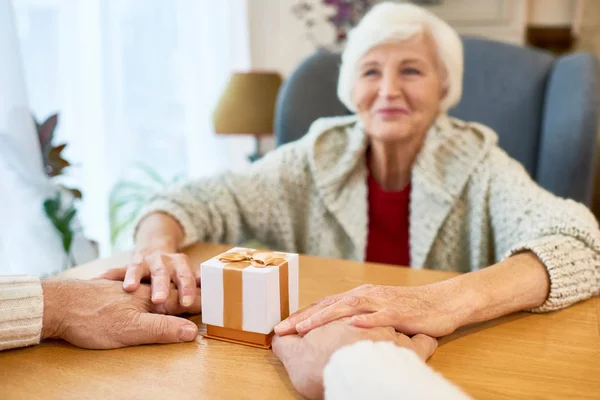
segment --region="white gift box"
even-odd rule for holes
[[[206,261],[201,264],[202,312],[202,323],[213,326],[227,328],[268,335],[273,331],[274,326],[288,315],[282,316],[282,312],[290,314],[297,311],[299,299],[299,259],[298,254],[275,252],[257,252],[253,249],[233,248],[225,253]],[[251,261],[232,262],[218,260],[225,258],[227,254],[235,253],[254,254],[260,255],[268,254],[280,259],[277,265],[269,265],[260,267],[249,265]],[[287,263],[287,288],[288,306],[284,308],[285,298],[285,285],[282,281],[280,288],[280,271],[285,268]],[[241,285],[231,283],[232,274],[237,274],[236,280],[241,276]],[[242,326],[232,326],[231,320],[238,321]],[[281,278],[286,279],[284,269]],[[238,314],[241,310],[241,322]]]

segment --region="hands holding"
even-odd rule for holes
[[[441,336],[451,333],[461,325],[461,314],[468,311],[457,307],[461,298],[453,293],[455,284],[449,280],[441,283],[418,287],[401,287],[370,285],[363,285],[344,293],[327,297],[291,315],[275,327],[276,336],[273,341],[273,351],[282,362],[289,374],[293,384],[299,392],[310,398],[319,398],[323,396],[322,373],[332,354],[341,347],[363,340],[380,341],[390,341],[398,346],[408,348],[414,351],[424,360],[430,357],[437,347],[437,341],[429,336]],[[410,338],[402,333],[415,336]]]
[[[151,279],[151,296],[153,304],[164,304],[170,295],[171,282],[175,283],[179,297],[179,303],[187,309],[192,306],[196,297],[200,291],[200,274],[199,267],[193,268],[187,255],[178,252],[179,245],[183,242],[184,232],[175,219],[168,215],[161,213],[155,213],[149,215],[140,222],[136,236],[136,251],[131,262],[126,266],[109,270],[98,278],[103,279],[123,281],[123,288],[130,293],[139,289],[142,279]]]
[[[410,338],[396,331],[390,327],[380,327],[367,329],[354,326],[349,318],[343,318],[314,329],[303,336],[297,335],[275,336],[273,340],[273,350],[275,354],[283,363],[295,388],[302,394],[309,398],[321,398],[324,391],[322,377],[323,370],[333,353],[340,348],[362,340],[381,341],[389,341],[399,346],[413,350],[424,360],[430,357],[437,347],[437,341],[430,337],[420,334]]]

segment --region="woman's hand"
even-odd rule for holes
[[[403,287],[364,285],[344,293],[324,298],[316,303],[293,314],[276,326],[275,331],[279,336],[297,332],[305,333],[317,327],[338,319],[351,316],[353,324],[360,327],[390,326],[403,333],[410,335],[420,333],[436,337],[447,335],[461,326],[490,320],[515,312],[539,307],[548,297],[550,282],[546,268],[536,255],[530,252],[524,252],[508,258],[492,266],[458,276],[448,280],[423,286]]]
[[[180,304],[185,307],[189,307],[193,304],[200,282],[199,267],[192,267],[186,254],[178,253],[179,246],[183,241],[184,232],[178,222],[172,216],[158,212],[147,216],[138,225],[136,237],[136,251],[130,263],[124,267],[111,269],[98,278],[113,280],[123,280],[123,288],[129,292],[136,291],[140,286],[141,279],[151,279],[151,299],[154,304],[163,304],[169,296],[171,280],[176,284],[178,291]]]
[[[141,280],[150,278],[151,284],[151,299],[154,304],[163,304],[169,296],[170,284],[173,280],[178,290],[180,304],[184,307],[189,307],[194,303],[200,281],[199,268],[193,268],[186,254],[178,253],[176,248],[168,246],[156,247],[138,250],[134,255],[131,263],[123,267],[112,269],[99,277],[100,279],[123,280],[123,288],[129,292],[136,291],[140,286]]]
[[[302,337],[298,335],[290,335],[282,337],[274,336],[273,341],[273,352],[283,363],[295,388],[303,395],[309,398],[321,398],[323,394],[323,371],[333,353],[340,348],[363,340],[391,342],[398,346],[407,348],[416,352],[419,357],[425,360],[431,356],[437,347],[437,340],[424,335],[417,335],[411,338],[397,332],[392,327],[382,328],[364,329],[353,326],[348,318],[336,321],[314,330]]]
[[[291,315],[275,327],[275,332],[279,335],[298,333],[303,334],[328,323],[346,317],[352,317],[351,321],[354,326],[366,328],[379,327],[391,327],[400,332],[410,335],[421,333],[435,337],[447,335],[459,327],[471,311],[466,291],[458,289],[454,281],[445,281],[436,284],[414,287],[401,287],[370,285],[363,285],[347,292],[327,297]]]

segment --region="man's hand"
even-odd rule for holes
[[[322,398],[324,389],[322,379],[323,370],[333,353],[340,348],[362,340],[381,341],[389,341],[399,346],[413,350],[424,360],[430,357],[437,347],[437,341],[431,337],[419,334],[411,338],[397,332],[392,327],[360,328],[352,325],[350,318],[338,320],[315,329],[302,337],[298,335],[275,336],[273,340],[273,350],[275,354],[283,363],[295,388],[302,394],[309,398]]]
[[[44,299],[44,308],[42,338],[61,338],[79,347],[94,349],[109,349],[135,345],[155,343],[172,343],[193,341],[197,337],[198,329],[194,323],[185,319],[161,314],[199,313],[201,304],[199,291],[190,307],[183,307],[179,305],[177,290],[171,290],[168,300],[163,303],[156,305],[151,302],[150,287],[143,284],[136,292],[126,293],[119,282],[96,280],[94,281],[47,281],[42,283]]]

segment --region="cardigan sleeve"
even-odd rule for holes
[[[490,188],[488,199],[489,210],[493,231],[493,239],[497,261],[524,251],[531,251],[545,264],[550,280],[550,293],[545,303],[532,311],[544,312],[562,308],[600,293],[600,233],[596,219],[586,207],[574,201],[560,198],[539,187],[529,176],[522,166],[499,149],[495,149],[490,155],[491,159]]]
[[[41,337],[43,314],[43,293],[41,284],[39,278],[32,276],[0,276],[0,350],[4,350],[14,348],[38,344]]]
[[[361,341],[338,350],[334,353],[323,372],[323,381],[326,399],[336,400],[341,399],[347,400],[358,399],[432,399],[465,400],[471,398],[456,386],[429,367],[411,350],[399,347],[390,342],[383,342]]]
[[[165,213],[175,218],[184,230],[184,247],[198,241],[226,243],[240,243],[246,240],[253,239],[282,248],[282,243],[291,243],[294,239],[289,237],[294,231],[292,226],[294,209],[302,211],[309,179],[305,154],[296,142],[272,151],[242,172],[228,172],[215,177],[193,180],[168,188],[165,192],[155,195],[140,213],[135,226],[149,214],[160,212]]]

